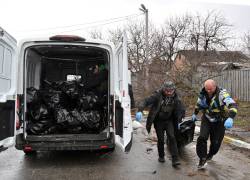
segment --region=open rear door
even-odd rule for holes
[[[121,147],[123,151],[128,152],[130,149],[132,145],[132,122],[130,110],[130,99],[128,91],[128,67],[127,46],[127,38],[125,32],[122,39],[122,41],[117,48],[115,52],[115,66],[117,74],[116,80],[115,95],[116,93],[115,104],[115,136],[116,144]]]
[[[16,40],[6,32],[0,27],[0,151],[5,149],[14,143],[15,128],[15,108],[16,80],[16,66],[17,62],[16,53],[17,46],[16,44]]]

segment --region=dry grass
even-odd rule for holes
[[[240,127],[248,130],[249,132],[250,130],[250,102],[237,102],[238,104],[238,113],[234,122],[234,124],[236,127]]]
[[[186,108],[186,116],[191,116],[194,111],[195,106],[197,101],[197,96],[191,95],[183,97],[182,96],[182,100]]]

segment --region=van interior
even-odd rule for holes
[[[109,73],[109,54],[107,50],[97,47],[77,45],[63,45],[55,44],[47,45],[35,45],[26,49],[25,54],[25,61],[24,82],[25,92],[24,99],[26,131],[28,135],[43,135],[66,134],[100,134],[98,133],[109,131],[109,120],[110,106],[109,87],[110,82]]]

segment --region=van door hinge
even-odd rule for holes
[[[0,30],[0,37],[3,37],[4,33],[4,31],[2,30]]]

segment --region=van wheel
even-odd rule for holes
[[[115,149],[115,147],[111,148],[108,149],[109,152],[113,152]]]
[[[31,156],[36,154],[36,151],[27,151],[23,150],[23,152],[26,154],[24,155]]]

